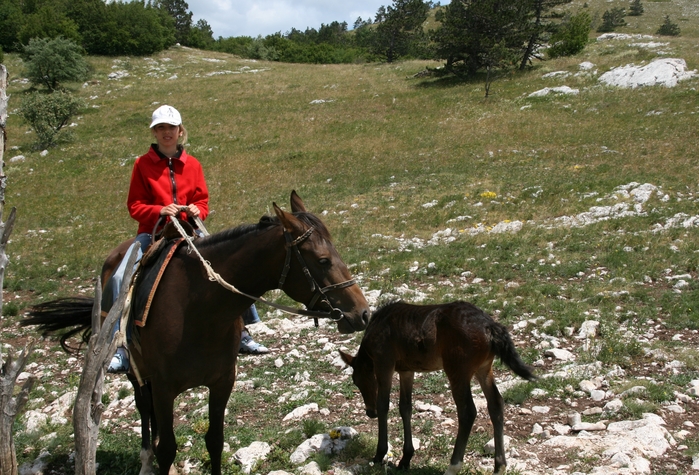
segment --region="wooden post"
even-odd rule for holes
[[[96,456],[99,428],[103,411],[102,396],[104,376],[104,370],[116,349],[116,341],[112,335],[112,329],[117,320],[122,315],[137,255],[137,248],[131,253],[127,262],[123,280],[124,284],[121,289],[117,300],[110,310],[103,324],[100,326],[101,304],[102,292],[99,278],[95,288],[95,300],[92,316],[92,334],[89,341],[73,413],[73,421],[75,445],[75,475],[96,475]]]
[[[13,228],[16,215],[16,209],[12,208],[10,215],[6,223],[2,221],[4,212],[5,202],[5,191],[7,183],[7,178],[4,172],[4,153],[6,145],[5,140],[6,134],[5,129],[7,117],[7,111],[8,97],[6,93],[8,72],[5,66],[0,63],[0,306],[3,302],[3,291],[4,275],[6,266],[9,261],[5,253],[5,247],[8,241]]]
[[[8,355],[7,361],[3,361],[3,357],[0,349],[0,475],[17,475],[18,470],[12,428],[17,415],[21,412],[28,399],[28,395],[35,381],[33,376],[26,380],[19,392],[15,394],[15,388],[17,377],[22,371],[33,348],[34,341],[32,338],[21,353],[17,361],[13,361],[12,355]],[[5,192],[7,180],[4,171],[4,153],[6,146],[6,127],[8,97],[6,93],[8,73],[6,67],[0,63],[0,310],[3,303],[3,295],[2,291],[6,266],[9,261],[5,252],[5,248],[13,228],[17,210],[13,208],[7,222],[2,222],[5,202]]]

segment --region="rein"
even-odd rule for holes
[[[345,317],[340,309],[333,307],[327,296],[326,291],[345,288],[357,284],[353,279],[321,288],[312,276],[297,246],[310,236],[315,228],[311,227],[302,235],[295,239],[284,229],[287,250],[284,267],[278,286],[281,290],[290,269],[291,251],[295,254],[301,265],[304,273],[314,293],[310,303],[306,309],[299,309],[275,303],[268,300],[245,293],[223,279],[212,267],[210,262],[205,260],[193,243],[192,239],[181,226],[177,219],[170,220],[187,243],[189,251],[194,251],[199,258],[207,274],[209,280],[218,283],[227,290],[249,298],[272,307],[289,314],[313,317],[316,326],[318,326],[318,318],[328,318],[334,321],[338,321]],[[326,304],[330,307],[331,311],[322,311],[312,310],[319,300]]]

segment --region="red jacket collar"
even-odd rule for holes
[[[147,154],[147,155],[155,164],[161,160],[169,158],[165,156],[158,151],[156,144],[152,144]],[[182,146],[178,146],[180,150],[179,155],[171,158],[179,160],[184,164],[187,162],[188,155]]]

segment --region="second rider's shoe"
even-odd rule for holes
[[[107,369],[107,373],[118,374],[122,374],[127,373],[130,367],[129,357],[125,349],[121,347],[118,347]]]
[[[268,348],[261,344],[254,341],[251,335],[244,329],[242,335],[239,352],[241,353],[248,354],[252,354],[256,355],[269,353],[270,351]]]

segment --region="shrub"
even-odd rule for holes
[[[34,130],[37,135],[38,147],[42,149],[55,145],[59,133],[79,111],[87,106],[82,99],[77,98],[66,92],[57,91],[49,94],[34,92],[24,97],[19,110],[19,114]]]
[[[660,35],[669,36],[680,36],[680,27],[675,23],[671,21],[669,15],[666,15],[663,24],[659,28],[656,33]]]
[[[583,11],[571,17],[565,22],[560,27],[551,37],[552,46],[548,49],[549,56],[553,58],[564,56],[571,56],[580,53],[588,43],[592,20],[591,16],[587,12]]]
[[[57,90],[62,82],[83,81],[89,77],[89,65],[83,56],[81,47],[70,40],[59,37],[54,39],[42,38],[32,38],[24,49],[22,57],[26,65],[26,74],[33,85],[44,85],[51,91]]]

